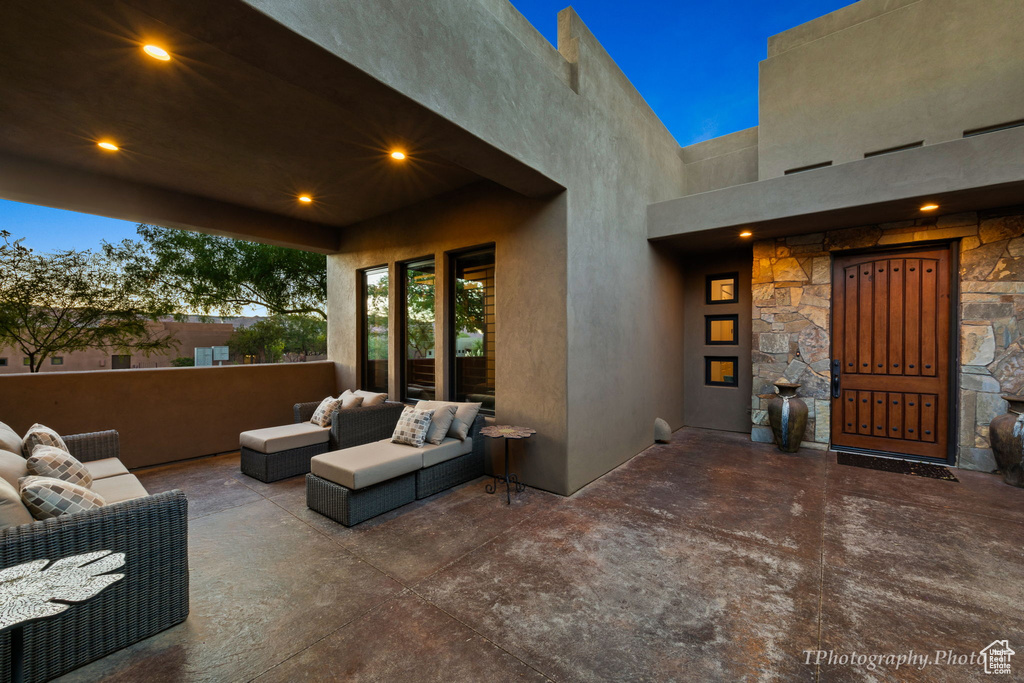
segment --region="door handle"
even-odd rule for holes
[[[841,397],[841,361],[835,358],[831,363],[831,392],[832,398],[837,399]]]

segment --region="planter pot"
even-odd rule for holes
[[[808,410],[806,405],[796,394],[801,384],[782,382],[775,382],[779,394],[769,402],[767,409],[770,423],[776,444],[781,451],[792,453],[798,450],[803,439],[807,424]]]
[[[1006,483],[1015,486],[1024,487],[1024,437],[1024,396],[1002,396],[1009,404],[1009,412],[993,419],[990,425],[990,438],[995,457]]]

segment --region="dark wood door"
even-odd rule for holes
[[[833,266],[833,367],[832,448],[848,447],[915,456],[947,458],[950,411],[950,250],[933,248],[919,250],[837,257]],[[839,382],[838,398],[835,382]]]

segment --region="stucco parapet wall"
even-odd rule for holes
[[[680,153],[682,160],[687,164],[710,159],[733,153],[749,147],[756,147],[758,143],[758,127],[755,126],[744,130],[703,141],[681,148]]]
[[[784,52],[874,18],[916,3],[922,0],[861,0],[848,6],[768,38],[768,59]]]
[[[994,206],[1016,203],[1024,186],[1024,126],[796,174],[729,187],[653,204],[648,208],[648,238],[654,240],[742,226],[758,228],[762,237],[776,236],[814,229],[848,227],[913,215],[921,198],[938,201],[944,208],[955,205],[957,194],[985,190],[985,197],[970,196],[975,208],[980,204]]]

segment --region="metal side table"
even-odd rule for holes
[[[493,476],[493,481],[487,484],[485,488],[486,492],[490,494],[496,493],[499,482],[503,480],[506,485],[507,503],[511,505],[511,491],[513,484],[517,493],[524,491],[525,487],[519,480],[517,475],[509,472],[509,441],[513,439],[527,439],[537,432],[530,428],[506,425],[497,425],[483,428],[479,434],[492,438],[501,438],[505,440],[504,456],[505,460],[504,477]]]

